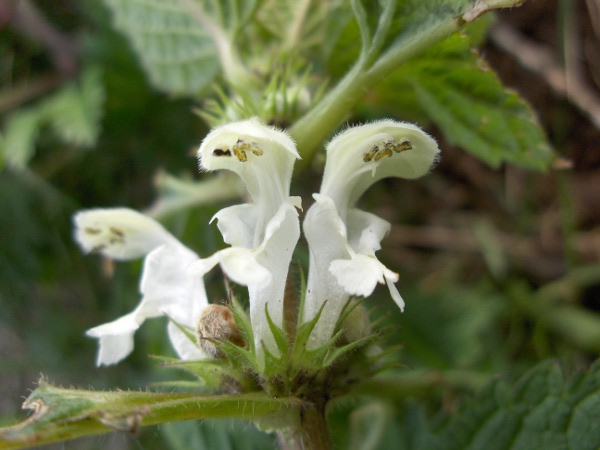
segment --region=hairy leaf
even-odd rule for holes
[[[56,94],[45,101],[42,114],[44,118],[61,138],[65,142],[81,147],[89,147],[95,144],[100,132],[100,124],[102,116],[102,106],[104,102],[105,94],[100,71],[95,68],[88,68],[82,74],[78,83],[69,84]]]
[[[500,381],[495,382],[472,399],[464,402],[456,413],[444,423],[421,435],[420,444],[427,448],[446,449],[525,450],[536,448],[552,449],[590,450],[600,448],[600,362],[596,362],[587,373],[582,374],[570,383],[566,383],[562,371],[555,362],[544,362],[533,368],[511,387]]]
[[[468,37],[454,35],[426,52],[401,68],[390,82],[387,90],[397,92],[391,98],[386,96],[387,100],[403,102],[409,96],[414,96],[424,111],[442,130],[446,138],[451,144],[458,145],[493,167],[506,163],[539,170],[546,169],[555,157],[530,107],[514,92],[504,87],[495,74],[472,49]]]
[[[39,131],[40,115],[38,111],[30,109],[16,112],[10,116],[6,125],[4,138],[1,144],[2,152],[1,151],[2,160],[6,162],[13,167],[24,168],[35,153],[35,141]]]
[[[168,92],[181,95],[195,95],[204,88],[213,80],[219,68],[218,53],[209,30],[199,22],[197,17],[189,10],[189,3],[196,5],[206,14],[208,19],[216,23],[213,16],[219,13],[213,9],[207,9],[208,3],[215,3],[218,7],[218,2],[180,2],[176,1],[164,2],[157,0],[106,0],[113,13],[116,27],[127,36],[141,61],[150,79],[155,86]]]
[[[35,105],[15,112],[7,122],[3,147],[3,158],[10,166],[23,169],[35,154],[35,148],[36,140],[41,130],[46,126],[51,126],[53,130],[65,143],[82,148],[93,146],[98,139],[105,95],[99,70],[95,68],[86,68],[78,81],[69,83],[52,95]]]

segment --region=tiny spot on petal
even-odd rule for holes
[[[125,235],[123,231],[119,229],[114,227],[110,227],[110,232],[120,238],[124,238],[125,236]]]

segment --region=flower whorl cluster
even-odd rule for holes
[[[115,259],[130,259],[146,255],[141,284],[142,302],[133,312],[115,321],[89,330],[87,334],[100,339],[99,364],[113,364],[128,355],[133,347],[133,334],[146,318],[167,315],[171,320],[168,329],[172,343],[182,359],[208,358],[205,352],[191,341],[174,323],[194,330],[202,313],[208,305],[202,277],[218,264],[231,280],[248,288],[253,342],[244,343],[252,347],[260,364],[264,363],[263,345],[275,357],[280,353],[268,319],[278,328],[283,329],[285,284],[293,252],[300,236],[300,198],[289,195],[294,162],[299,156],[294,143],[285,132],[262,124],[256,118],[224,125],[211,131],[203,141],[198,152],[201,170],[231,170],[246,183],[251,202],[222,209],[214,217],[228,247],[206,258],[199,258],[153,220],[134,211],[121,208],[80,212],[75,218],[77,239],[85,251],[96,251]],[[327,160],[320,192],[313,195],[315,202],[307,212],[302,226],[309,245],[310,261],[304,310],[299,312],[304,323],[310,321],[322,312],[309,340],[309,348],[318,348],[330,340],[342,310],[352,296],[370,296],[378,283],[386,284],[394,301],[403,309],[404,302],[395,286],[399,276],[382,264],[374,255],[391,226],[388,222],[374,215],[355,208],[357,201],[372,184],[385,177],[417,178],[427,173],[435,162],[439,152],[436,142],[419,128],[411,124],[384,120],[344,130],[327,145]]]

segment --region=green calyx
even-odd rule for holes
[[[195,374],[208,386],[227,392],[249,392],[261,389],[272,398],[293,397],[315,404],[325,405],[331,398],[345,394],[351,386],[363,379],[370,377],[387,367],[382,361],[384,355],[379,344],[384,335],[380,332],[371,332],[367,313],[360,302],[350,300],[338,321],[335,334],[325,345],[311,350],[309,343],[312,332],[322,313],[323,307],[311,321],[303,323],[300,316],[293,325],[288,324],[282,329],[273,322],[267,307],[265,310],[268,324],[277,346],[278,354],[274,354],[263,344],[261,362],[253,344],[254,338],[248,315],[235,298],[231,299],[230,307],[241,335],[246,343],[243,348],[225,340],[211,340],[225,355],[224,359],[188,362],[168,363],[169,366],[179,367]]]

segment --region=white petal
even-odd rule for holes
[[[134,311],[112,322],[98,326],[88,330],[87,335],[100,339],[100,348],[97,363],[107,365],[116,363],[127,356],[133,349],[133,334],[146,319],[166,315],[184,326],[194,327],[202,309],[208,304],[204,287],[201,279],[192,279],[186,276],[186,268],[197,256],[187,248],[175,241],[157,248],[150,253],[145,260],[140,289],[143,295],[141,302]],[[172,343],[178,351],[181,343],[177,341]]]
[[[115,208],[111,209],[96,209],[78,212],[74,217],[75,227],[75,238],[83,249],[87,252],[99,252],[114,259],[133,259],[143,256],[159,246],[166,243],[176,241],[159,223],[148,217],[133,210],[125,208]]]
[[[195,316],[199,315],[201,309],[208,305],[203,284],[187,276],[187,267],[198,258],[196,254],[182,245],[165,245],[158,248],[149,254],[145,260],[140,286],[140,290],[143,295],[143,302],[150,302],[157,305],[157,310],[168,314],[179,322],[190,315]]]
[[[288,271],[293,253],[300,235],[300,230],[298,214],[293,202],[284,202],[268,224],[263,243],[256,253],[257,257],[257,262],[269,272],[271,276],[269,282],[265,284],[254,283],[249,285],[250,315],[255,337],[255,342],[259,359],[262,352],[262,341],[272,354],[278,354],[277,346],[268,326],[265,313],[265,305],[268,305],[270,315],[273,321],[278,327],[283,328],[283,308],[284,294]]]
[[[211,222],[216,219],[218,220],[218,227],[226,244],[233,246],[251,248],[254,244],[255,232],[259,213],[256,207],[251,204],[242,204],[228,207],[221,210],[213,216]]]
[[[202,277],[215,267],[220,262],[221,258],[220,251],[219,251],[207,258],[202,258],[195,261],[188,266],[187,271],[187,275],[192,278],[197,278]]]
[[[394,284],[393,285],[394,281],[386,276],[385,279],[387,285],[390,292],[392,298],[396,303],[402,312],[404,311],[405,303],[399,292]]]
[[[260,225],[258,222],[261,215],[260,206],[252,204],[243,204],[224,208],[214,215],[211,221],[217,219],[219,229],[225,242],[235,247],[254,248],[262,244],[262,241],[257,244],[255,242],[257,234],[261,235],[263,240],[269,238],[264,234],[268,232],[268,228],[276,226],[274,221],[270,220],[260,234],[256,232]],[[288,197],[284,203],[288,203],[301,210],[301,197]]]
[[[206,359],[207,356],[196,343],[192,342],[188,336],[183,332],[173,323],[169,321],[168,328],[168,332],[170,340],[179,357],[184,360],[191,360]]]
[[[113,335],[109,334],[99,336],[99,349],[96,366],[116,364],[130,354],[134,347],[133,332],[127,334]]]
[[[252,250],[233,247],[221,251],[221,259],[220,264],[226,274],[236,283],[248,286],[251,285],[263,285],[268,283],[272,280],[272,275],[270,271],[258,262],[257,252]]]
[[[350,248],[347,241],[346,228],[337,211],[332,199],[324,195],[314,194],[316,202],[308,209],[303,225],[304,233],[309,244],[310,260],[304,311],[302,313],[305,322],[314,318],[322,307],[324,308],[320,318],[313,332],[310,347],[314,348],[323,344],[332,337],[334,328],[340,313],[349,298],[349,294],[341,287],[329,269],[331,262],[340,259],[347,259],[351,257]]]
[[[97,360],[97,366],[115,364],[130,354],[134,347],[133,336],[139,325],[145,319],[144,312],[140,315],[137,309],[135,311],[120,318],[112,322],[95,327],[87,331],[87,336],[99,338],[99,350]]]
[[[419,177],[427,173],[438,158],[439,150],[435,141],[418,127],[409,123],[396,122],[391,120],[384,120],[348,129],[336,136],[327,146],[327,160],[321,190],[322,194],[330,196],[335,202],[341,217],[344,219],[348,208],[352,207],[369,187],[378,180],[389,177],[397,177],[410,179]]]
[[[219,263],[227,276],[236,283],[247,286],[253,284],[267,284],[271,279],[271,275],[270,271],[261,265],[257,259],[257,251],[238,247],[231,247],[219,251],[208,258],[200,259],[191,264],[188,270],[188,274],[192,277],[198,277],[203,276],[207,273]]]
[[[390,223],[373,214],[369,213],[353,208],[348,211],[347,219],[348,237],[348,241],[353,250],[359,253],[367,255],[372,255],[381,248],[380,244],[382,240],[389,232],[391,228]]]
[[[370,296],[378,283],[384,284],[384,279],[382,267],[383,265],[373,257],[362,255],[357,255],[350,259],[340,260],[336,260],[332,262],[329,268],[330,271],[338,283],[347,293],[351,295],[367,297]]]

